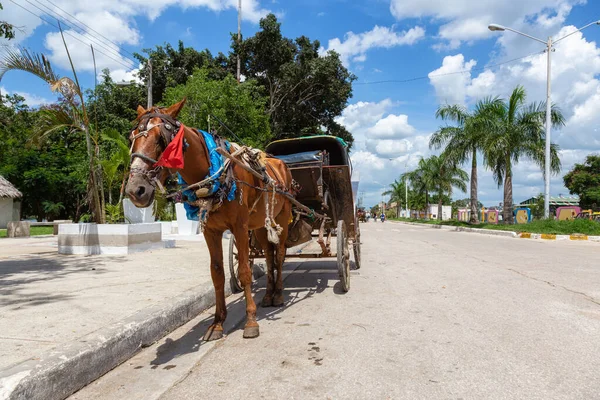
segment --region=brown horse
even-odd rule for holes
[[[214,321],[204,336],[204,340],[214,340],[223,337],[223,324],[227,314],[224,289],[225,281],[222,241],[224,231],[229,230],[234,236],[238,247],[239,267],[239,278],[244,290],[246,302],[246,322],[243,335],[246,339],[259,336],[259,328],[256,318],[256,308],[251,289],[252,278],[249,262],[249,231],[253,231],[266,257],[268,278],[266,292],[261,304],[265,306],[283,306],[283,293],[282,268],[285,255],[285,243],[288,232],[288,224],[291,218],[291,204],[284,196],[266,191],[266,184],[233,162],[230,167],[237,186],[234,201],[225,200],[219,208],[211,212],[204,225],[204,235],[211,257],[210,267],[216,298],[216,309]],[[153,108],[146,111],[141,105],[137,108],[139,125],[132,131],[132,154],[131,171],[126,189],[127,194],[136,207],[147,207],[153,202],[156,186],[162,186],[169,175],[177,171],[188,185],[204,180],[209,173],[210,157],[206,141],[196,130],[184,126],[184,136],[187,147],[184,153],[184,167],[178,170],[154,166],[173,137],[179,123],[176,119],[184,104],[186,99],[167,108]],[[282,189],[290,191],[293,178],[284,162],[274,158],[266,158],[266,171],[272,179],[276,180]],[[281,228],[278,244],[269,242],[265,223],[269,206],[274,220]],[[277,269],[276,280],[274,274]]]

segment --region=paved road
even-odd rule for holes
[[[350,293],[340,293],[334,262],[312,261],[297,264],[285,280],[287,305],[280,309],[261,309],[261,336],[254,340],[244,340],[240,328],[231,327],[228,336],[208,351],[199,351],[198,339],[208,318],[186,327],[165,345],[154,348],[118,369],[105,387],[120,388],[117,392],[107,391],[100,379],[95,391],[83,391],[75,398],[125,397],[151,398],[139,389],[127,392],[127,386],[143,388],[161,380],[160,376],[179,369],[180,379],[163,384],[161,399],[402,399],[600,399],[600,245],[594,243],[535,241],[445,231],[386,222],[363,224],[363,269],[353,272]]]

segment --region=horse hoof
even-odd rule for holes
[[[283,296],[279,297],[277,296],[273,299],[272,306],[275,307],[280,307],[284,305],[284,301]]]
[[[210,327],[209,327],[203,338],[204,341],[210,341],[217,340],[223,338],[223,329],[212,326]]]
[[[269,307],[273,306],[273,298],[271,297],[266,297],[266,296],[262,299],[261,303],[261,307]]]
[[[255,338],[259,336],[259,326],[257,325],[255,326],[248,326],[244,328],[243,337],[244,338]]]

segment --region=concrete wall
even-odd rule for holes
[[[82,254],[86,255],[101,254],[128,254],[134,252],[143,251],[155,248],[173,247],[175,242],[162,240],[161,223],[145,223],[141,224],[59,224],[58,249],[59,254]]]
[[[13,219],[13,198],[0,198],[0,229],[6,229],[8,222],[14,221],[18,221],[18,219]]]

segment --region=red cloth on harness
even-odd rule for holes
[[[182,123],[178,132],[174,138],[167,146],[161,156],[157,162],[154,166],[157,167],[162,166],[167,168],[176,169],[184,169],[183,141],[184,143],[184,126]]]

